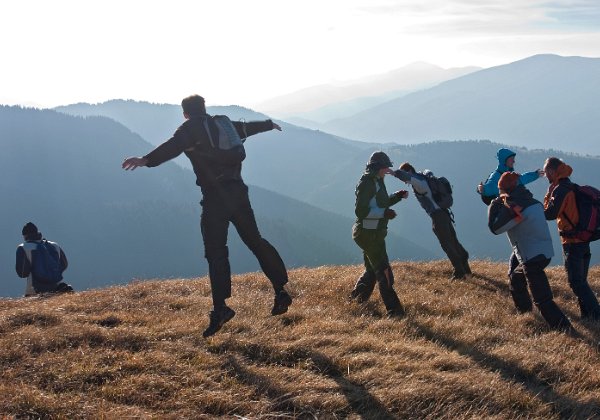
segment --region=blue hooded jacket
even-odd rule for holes
[[[498,166],[495,171],[491,173],[483,185],[483,190],[482,195],[487,196],[499,196],[498,183],[501,176],[504,172],[512,172],[515,170],[506,166],[506,161],[509,157],[517,155],[516,153],[506,148],[502,148],[497,151]],[[532,182],[538,179],[539,175],[537,171],[532,171],[521,174],[519,178],[519,185],[524,185]]]

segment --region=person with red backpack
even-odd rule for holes
[[[62,273],[66,270],[68,263],[65,253],[57,243],[45,240],[37,227],[33,222],[29,222],[24,225],[22,232],[24,242],[17,247],[16,256],[16,272],[19,277],[23,278],[27,278],[27,282],[25,296],[33,296],[42,293],[59,293],[72,292],[74,288],[62,281],[63,279]]]
[[[231,298],[231,274],[227,241],[229,223],[234,225],[241,239],[256,257],[263,271],[273,286],[275,295],[271,315],[278,315],[286,313],[293,300],[283,286],[288,282],[287,270],[277,250],[260,234],[249,198],[248,189],[241,176],[242,162],[246,156],[243,143],[248,136],[276,129],[281,132],[281,127],[271,120],[243,122],[233,122],[221,115],[210,116],[206,111],[204,98],[198,95],[192,95],[182,100],[183,115],[186,121],[177,129],[171,138],[143,157],[129,157],[121,164],[124,170],[133,170],[139,167],[155,167],[184,153],[189,158],[196,176],[196,184],[201,187],[202,195],[201,232],[208,264],[213,304],[213,309],[209,315],[209,325],[203,333],[203,337],[213,336],[227,322],[235,316],[235,311],[225,304],[226,299]]]
[[[578,237],[578,225],[580,221],[580,210],[578,204],[578,191],[580,187],[570,181],[570,176],[574,170],[567,164],[554,156],[545,160],[544,171],[550,184],[548,191],[544,199],[545,216],[547,220],[556,220],[562,244],[564,265],[568,278],[569,286],[577,297],[582,319],[600,320],[600,305],[587,280],[588,272],[591,256],[589,240]]]

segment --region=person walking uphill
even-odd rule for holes
[[[63,273],[68,266],[68,262],[65,253],[57,243],[45,240],[35,224],[28,222],[23,226],[22,233],[24,242],[17,247],[16,256],[16,262],[15,266],[17,275],[22,278],[27,278],[27,282],[25,296],[32,296],[42,293],[59,293],[72,292],[73,288],[69,285],[63,282]]]
[[[353,228],[353,239],[363,252],[365,270],[355,285],[350,297],[360,303],[366,302],[370,297],[377,282],[380,293],[389,317],[402,316],[405,312],[393,287],[394,278],[386,250],[385,240],[388,222],[397,215],[390,207],[408,196],[408,191],[399,191],[389,196],[384,183],[385,175],[392,164],[388,156],[383,152],[379,151],[372,154],[367,164],[365,172],[360,179],[355,192],[356,197],[355,212],[357,218]]]
[[[493,200],[488,209],[488,227],[496,235],[506,232],[513,249],[513,254],[518,261],[518,265],[509,274],[511,296],[518,311],[524,313],[532,310],[532,300],[527,289],[528,285],[534,302],[543,317],[552,329],[567,331],[571,329],[571,323],[554,301],[552,292],[544,269],[549,264],[554,253],[548,225],[545,218],[542,204],[533,198],[532,193],[519,183],[519,174],[512,172],[505,172],[499,180],[499,188],[500,196]]]
[[[283,286],[288,282],[287,270],[277,250],[265,239],[261,237],[249,199],[248,188],[242,180],[241,171],[245,153],[242,143],[249,136],[274,129],[281,131],[281,127],[272,121],[233,122],[224,116],[210,116],[206,112],[204,99],[198,95],[192,95],[182,100],[183,114],[186,120],[175,132],[171,138],[143,157],[131,157],[124,160],[122,167],[126,170],[133,170],[139,166],[155,167],[184,153],[190,160],[202,193],[201,231],[208,265],[213,303],[209,325],[203,333],[204,338],[213,335],[227,322],[234,317],[235,311],[227,306],[225,302],[231,295],[231,273],[228,255],[227,238],[229,223],[233,223],[242,240],[257,258],[263,271],[272,284],[275,294],[271,315],[285,314],[293,300]]]
[[[432,219],[432,229],[439,241],[442,248],[448,257],[453,267],[452,280],[463,279],[472,274],[468,261],[469,255],[458,239],[453,225],[453,221],[449,209],[444,207],[440,200],[436,200],[436,196],[432,190],[428,181],[433,182],[434,177],[430,170],[419,174],[410,163],[406,162],[401,165],[399,169],[391,172],[396,177],[402,181],[412,185],[414,193],[422,207]],[[445,194],[451,194],[448,190]]]
[[[501,148],[497,152],[498,165],[495,171],[491,173],[485,182],[478,185],[477,192],[481,195],[484,202],[487,206],[495,198],[499,195],[498,184],[501,175],[506,172],[514,172],[515,159],[516,153],[511,150],[505,148]],[[543,171],[539,169],[538,170],[524,173],[519,176],[519,183],[525,185],[534,181],[543,176]]]
[[[575,186],[569,178],[573,171],[571,167],[556,157],[550,157],[545,161],[544,170],[550,185],[544,200],[545,216],[547,220],[556,220],[562,244],[564,264],[570,287],[577,298],[580,309],[581,318],[585,319],[600,320],[600,306],[597,299],[588,282],[588,271],[591,257],[590,246],[589,242],[571,236],[579,220],[579,213],[574,190]]]

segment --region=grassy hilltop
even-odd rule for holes
[[[235,276],[231,304],[238,315],[211,339],[200,338],[207,321],[210,299],[208,279],[149,281],[49,298],[0,299],[0,416],[56,418],[240,418],[455,418],[600,418],[600,323],[579,321],[575,301],[560,266],[547,270],[558,303],[573,321],[579,338],[549,331],[538,313],[517,315],[509,296],[505,264],[477,261],[472,264],[476,277],[468,281],[448,281],[451,266],[446,261],[393,263],[398,293],[408,315],[401,320],[387,320],[377,291],[364,307],[345,299],[362,269],[358,266],[331,266],[290,271],[290,289],[296,300],[288,313],[277,318],[269,315],[272,298],[269,283],[258,273]],[[600,291],[600,266],[590,270],[591,286]]]

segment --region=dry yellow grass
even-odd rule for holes
[[[445,260],[427,263],[395,262],[396,288],[408,314],[401,320],[387,320],[377,291],[364,307],[346,299],[361,270],[360,266],[331,266],[290,271],[290,290],[296,300],[288,313],[277,318],[269,315],[272,299],[270,286],[260,272],[234,277],[234,296],[229,302],[238,315],[209,340],[201,337],[210,307],[208,279],[151,281],[48,298],[0,299],[0,416],[59,418],[273,418],[500,418],[600,418],[600,323],[579,321],[577,306],[560,266],[547,270],[558,302],[572,320],[579,338],[549,331],[538,313],[518,315],[508,294],[505,264],[480,261],[471,264],[477,276],[468,281],[449,281],[450,266]],[[600,267],[594,267],[589,274],[594,290],[600,290]]]

